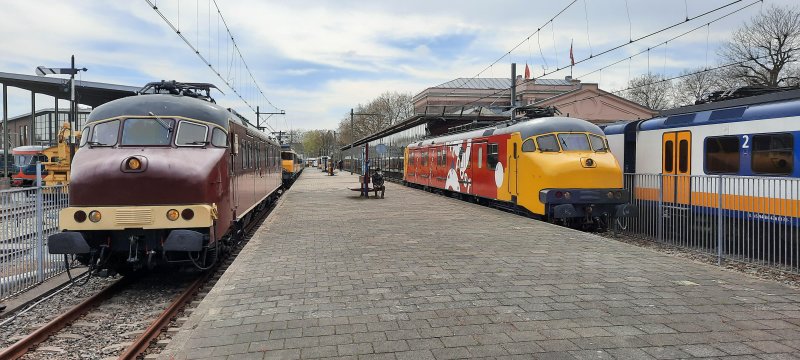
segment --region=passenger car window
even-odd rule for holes
[[[175,142],[179,146],[202,146],[206,144],[206,139],[208,130],[207,126],[186,121],[181,121],[179,124]]]
[[[487,147],[487,167],[490,169],[494,170],[496,168],[498,161],[499,163],[498,150],[498,144],[494,143],[492,144],[488,144]]]
[[[214,128],[212,132],[212,136],[211,141],[212,145],[216,147],[227,147],[227,135],[222,129],[218,128]]]
[[[477,158],[478,162],[477,166],[478,168],[482,168],[483,160],[483,148],[479,146],[478,149],[478,153]]]
[[[767,134],[753,135],[752,140],[752,160],[751,165],[753,173],[776,175],[788,175],[792,173],[793,165],[793,137],[791,134],[779,133],[777,134]]]
[[[730,174],[739,172],[740,164],[739,139],[738,136],[722,136],[720,137],[709,137],[705,139],[705,163],[706,173],[711,174]]]
[[[670,140],[665,142],[664,149],[664,173],[672,173],[674,169],[674,142]]]
[[[165,119],[161,118],[157,119],[145,118],[129,118],[124,121],[123,126],[121,145],[146,146],[158,146],[169,145],[172,132],[174,128],[174,119]]]
[[[563,134],[558,134],[558,138],[563,151],[584,151],[591,150],[586,134],[579,134],[561,133]]]
[[[556,139],[555,135],[546,135],[542,136],[539,136],[536,140],[537,145],[540,151],[545,152],[559,152],[560,148]]]
[[[112,146],[117,143],[119,126],[120,120],[114,120],[95,124],[92,130],[90,140],[88,144],[92,146]]]
[[[589,138],[591,142],[592,149],[596,152],[604,152],[608,151],[608,147],[607,147],[605,139],[602,137],[594,135],[589,135]]]
[[[523,142],[523,143],[521,148],[522,152],[532,152],[536,151],[536,147],[534,142],[533,139],[528,139]]]
[[[688,140],[682,139],[679,143],[678,155],[679,173],[684,174],[688,172],[689,155],[689,151]]]

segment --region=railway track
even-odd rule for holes
[[[121,278],[35,330],[9,347],[0,351],[0,359],[26,359],[95,358],[100,359],[111,356],[117,356],[121,359],[136,359],[149,352],[160,352],[156,341],[193,300],[202,296],[204,287],[210,288],[233,261],[238,253],[251,237],[253,232],[267,217],[277,203],[276,199],[259,212],[244,230],[244,236],[234,247],[229,256],[212,269],[197,276],[175,279],[174,273],[167,277],[159,277],[157,273],[141,277],[131,276]]]

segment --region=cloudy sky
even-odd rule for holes
[[[432,0],[374,1],[318,1],[217,0],[217,4],[264,98],[259,93],[233,49],[212,0],[151,0],[174,27],[252,104],[261,106],[262,111],[286,110],[286,115],[269,118],[273,128],[332,128],[354,108],[387,91],[414,93],[458,77],[471,77],[486,69],[480,77],[510,77],[510,63],[517,62],[520,75],[528,62],[534,76],[561,78],[569,74],[569,69],[554,71],[569,64],[569,48],[572,41],[576,62],[676,23],[683,23],[671,29],[574,66],[573,75],[585,82],[598,82],[606,91],[624,88],[629,78],[651,71],[674,76],[682,70],[712,66],[717,62],[716,49],[740,26],[768,6],[795,6],[792,0],[739,1],[731,0],[577,0],[551,23],[547,21],[573,0],[436,1]],[[226,95],[218,94],[218,103],[235,108],[249,118],[256,117],[235,94],[184,42],[145,0],[110,1],[90,0],[62,1],[25,1],[3,0],[0,29],[4,35],[0,52],[0,71],[31,74],[36,66],[67,67],[70,55],[75,54],[78,66],[90,69],[81,75],[83,80],[139,86],[156,79],[216,83]],[[20,90],[10,89],[9,116],[29,111],[29,94]],[[653,50],[591,75],[581,76],[648,48]],[[698,26],[702,28],[659,47],[654,46]],[[44,107],[52,107],[53,99],[43,96],[36,101]],[[707,26],[701,26],[743,7],[747,8]],[[735,4],[701,17],[703,13],[731,3]],[[510,51],[495,66],[488,66]]]

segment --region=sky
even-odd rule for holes
[[[79,75],[82,80],[137,86],[162,79],[216,84],[224,94],[216,93],[217,102],[255,121],[255,114],[236,94],[240,94],[252,107],[259,106],[262,112],[286,112],[266,120],[274,130],[307,129],[334,129],[353,107],[366,103],[385,92],[415,93],[459,77],[510,77],[510,63],[517,63],[517,73],[522,75],[526,62],[535,77],[562,78],[570,74],[569,61],[570,43],[575,61],[590,59],[571,68],[572,76],[610,91],[625,88],[629,79],[649,72],[674,76],[685,70],[714,66],[718,62],[717,51],[732,33],[768,6],[797,6],[794,0],[739,1],[735,0],[535,0],[464,1],[410,0],[397,1],[317,0],[291,1],[253,0],[151,0],[158,12],[145,0],[108,1],[94,0],[49,0],[31,1],[1,0],[0,33],[4,34],[0,54],[0,71],[33,75],[36,66],[68,67],[70,55],[75,55],[77,66],[89,69]],[[30,93],[17,89],[9,89],[9,117],[30,111]],[[644,54],[592,74],[583,75],[645,50]],[[40,94],[37,108],[53,107],[53,99]],[[664,45],[658,44],[697,27],[701,28]],[[631,41],[675,24],[673,28],[637,41]],[[702,14],[730,3],[734,4],[706,15]],[[743,7],[740,11],[704,26],[712,21]],[[620,49],[600,55],[603,51],[622,45]],[[179,29],[186,43],[169,25]],[[239,51],[232,47],[231,34]],[[198,57],[196,50],[211,66]]]

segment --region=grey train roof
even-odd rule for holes
[[[565,117],[545,117],[524,121],[508,126],[504,126],[500,125],[457,134],[448,135],[416,142],[409,147],[436,144],[443,144],[448,142],[501,134],[507,134],[520,132],[521,138],[524,139],[537,135],[555,132],[586,132],[599,135],[604,136],[603,132],[598,126],[587,121],[575,118]]]
[[[148,94],[128,97],[109,102],[98,107],[91,112],[87,119],[87,124],[105,119],[123,116],[152,116],[148,113],[163,117],[180,116],[200,120],[219,125],[226,129],[228,128],[228,121],[235,118],[226,108],[210,102],[186,96],[163,94]]]

